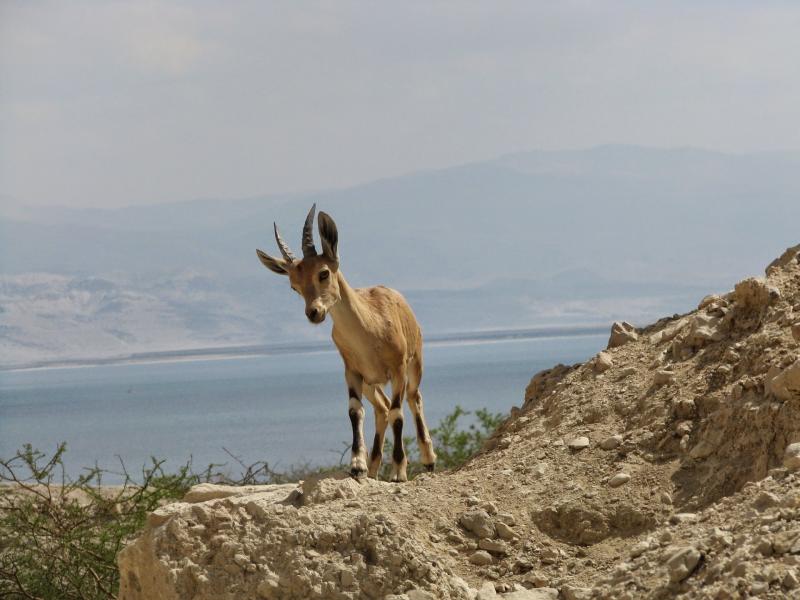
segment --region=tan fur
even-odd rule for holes
[[[436,457],[425,420],[419,385],[423,373],[422,335],[413,311],[400,293],[384,286],[357,289],[351,288],[340,271],[336,246],[338,234],[330,216],[320,213],[331,239],[323,238],[324,255],[306,255],[301,261],[287,255],[284,260],[276,259],[258,251],[261,262],[275,272],[288,275],[292,289],[304,298],[307,318],[315,323],[321,323],[329,313],[333,320],[332,338],[344,361],[346,384],[354,395],[350,397],[349,407],[354,433],[354,444],[350,472],[357,477],[367,469],[370,476],[377,477],[382,459],[383,442],[387,426],[392,426],[394,435],[392,477],[393,481],[405,481],[407,462],[402,440],[403,415],[402,400],[407,396],[414,419],[421,456],[424,464],[432,471]],[[363,418],[362,395],[372,404],[375,412],[376,434],[369,463],[363,432]],[[392,401],[387,397],[383,386],[391,381]]]

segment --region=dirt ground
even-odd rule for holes
[[[292,485],[241,489],[202,485],[181,502],[155,511],[142,535],[119,555],[123,599],[186,598],[380,598],[418,600],[426,598],[565,598],[737,598],[741,597],[800,598],[800,248],[788,250],[767,268],[767,278],[743,280],[732,292],[704,297],[695,312],[666,318],[640,330],[621,322],[613,327],[608,349],[584,364],[556,367],[533,376],[521,408],[515,408],[479,454],[456,472],[420,476],[405,485],[332,476]]]

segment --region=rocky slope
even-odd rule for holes
[[[800,248],[788,250],[767,268],[767,279],[746,279],[725,295],[705,297],[693,313],[666,318],[640,330],[621,322],[613,327],[608,349],[585,364],[556,367],[532,377],[522,408],[515,409],[478,455],[457,472],[420,476],[405,485],[343,477],[308,480],[299,485],[228,488],[200,485],[182,501],[155,511],[141,535],[119,554],[123,600],[234,598],[410,599],[667,598],[800,597]]]

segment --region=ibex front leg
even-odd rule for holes
[[[354,477],[359,478],[363,477],[367,471],[367,454],[364,440],[363,425],[365,412],[361,401],[363,378],[353,371],[346,370],[345,376],[348,388],[349,399],[348,403],[349,407],[348,413],[351,422],[353,437],[350,474]]]

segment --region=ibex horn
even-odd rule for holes
[[[312,257],[318,255],[314,245],[313,236],[313,226],[316,204],[313,204],[307,216],[303,227],[302,242],[302,251],[304,257]]]
[[[284,239],[282,237],[277,227],[277,223],[274,223],[274,228],[275,238],[278,246],[284,258],[287,262],[292,263],[295,259],[295,258]]]

